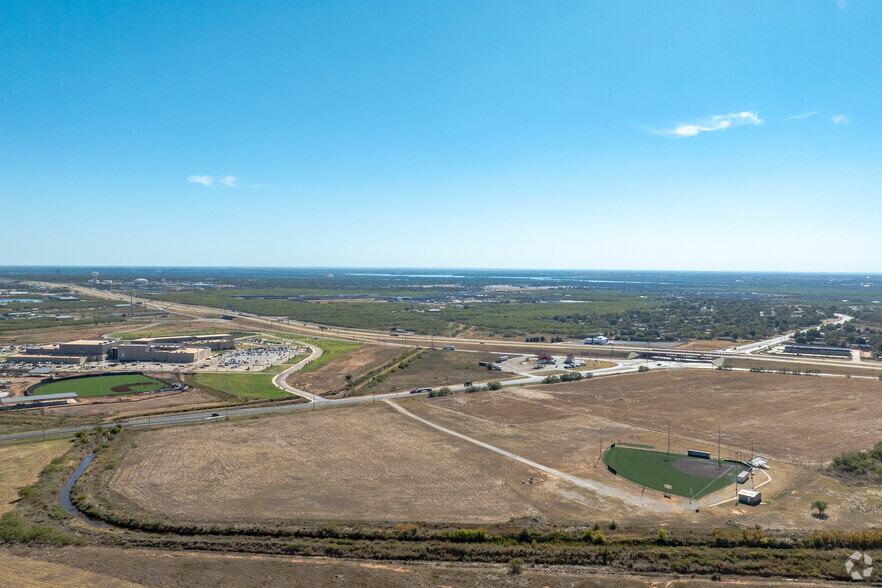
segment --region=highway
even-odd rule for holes
[[[332,327],[236,312],[242,320],[279,332],[298,335],[358,341],[366,343],[402,346],[429,346],[452,345],[461,350],[465,347],[474,347],[471,351],[482,350],[519,349],[519,356],[505,362],[505,370],[518,376],[514,379],[500,381],[503,387],[540,383],[551,369],[562,369],[554,365],[544,370],[521,370],[519,365],[527,354],[535,354],[539,351],[551,351],[558,361],[568,354],[584,352],[586,346],[579,344],[546,344],[511,342],[507,341],[424,336],[412,334],[396,337],[387,332]],[[378,395],[360,396],[337,399],[327,399],[293,387],[286,383],[286,377],[321,355],[322,349],[308,344],[312,352],[310,356],[273,378],[273,383],[279,388],[308,401],[307,403],[266,405],[262,406],[207,410],[107,422],[101,424],[108,428],[118,425],[125,427],[138,427],[182,424],[209,421],[222,418],[329,407],[388,400],[412,396],[408,391]],[[134,302],[139,302],[148,307],[203,320],[217,321],[227,325],[231,322],[218,317],[226,312],[214,308],[136,298]],[[0,443],[39,438],[43,436],[71,435],[83,430],[91,430],[95,425],[81,426],[29,432],[0,436]],[[728,349],[717,353],[724,356],[745,356],[781,343],[791,338],[792,334],[781,336]],[[597,375],[610,375],[637,372],[641,365],[647,365],[646,359],[614,360],[615,366],[590,372]],[[129,301],[131,297],[106,291],[64,284],[80,293],[109,299]],[[772,359],[804,364],[847,364],[815,358],[811,360],[784,357]],[[653,362],[656,368],[684,368],[678,361]],[[658,351],[658,348],[617,346],[628,351]],[[845,315],[837,315],[837,324],[853,319]],[[452,391],[462,391],[465,385],[449,386]],[[709,365],[695,364],[689,368],[713,368]],[[593,347],[590,351],[601,351]]]

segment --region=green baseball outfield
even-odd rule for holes
[[[167,382],[140,374],[113,374],[107,375],[78,378],[63,379],[40,385],[32,390],[32,395],[42,395],[75,392],[81,397],[87,397],[130,394],[159,390],[172,386]]]
[[[666,483],[671,486],[670,493],[679,496],[689,498],[701,498],[729,485],[734,485],[737,474],[747,469],[743,464],[725,460],[720,461],[690,457],[686,455],[647,450],[628,447],[616,446],[607,450],[603,457],[605,464],[620,476],[645,487],[664,492]]]

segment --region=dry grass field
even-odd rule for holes
[[[0,445],[0,515],[12,508],[12,502],[18,498],[17,489],[35,483],[40,471],[54,459],[64,454],[70,448],[70,442],[66,440],[51,440],[46,442],[9,445]],[[0,575],[0,586],[7,585],[2,582],[2,575]]]
[[[404,352],[401,348],[380,346],[365,346],[333,359],[313,371],[292,374],[287,380],[289,384],[303,390],[317,394],[324,394],[344,388],[347,384],[346,375],[351,375],[352,380],[357,380],[368,372],[383,365],[397,356],[401,356]]]
[[[44,408],[45,414],[57,416],[67,415],[80,417],[91,416],[122,417],[156,411],[163,411],[173,408],[200,405],[219,404],[220,400],[208,392],[196,389],[189,389],[184,391],[159,394],[139,394],[128,396],[83,398],[78,400],[77,404],[64,405]]]
[[[459,586],[510,587],[545,586],[549,588],[639,588],[649,586],[675,586],[679,588],[706,588],[721,586],[736,586],[740,588],[794,586],[819,586],[823,584],[808,581],[786,582],[767,578],[754,582],[747,578],[724,579],[718,582],[705,578],[681,578],[674,584],[671,578],[611,574],[601,569],[571,566],[525,566],[523,573],[517,576],[509,573],[507,565],[457,563],[364,561],[319,557],[304,557],[100,547],[50,549],[17,547],[0,550],[0,586],[93,586],[100,588],[115,586],[185,587],[192,586],[287,588],[291,586],[324,586],[362,588],[381,586],[392,588],[431,588]],[[33,579],[45,579],[42,584],[27,583]]]
[[[418,422],[382,403],[204,426],[140,432],[131,437],[137,445],[121,457],[104,496],[121,510],[147,511],[184,522],[240,522],[271,523],[301,520],[321,520],[494,524],[527,517],[557,523],[613,519],[637,529],[661,525],[699,530],[731,520],[772,529],[865,528],[882,518],[882,490],[871,487],[849,487],[813,469],[796,465],[819,453],[828,459],[842,451],[870,446],[879,437],[880,403],[855,411],[877,395],[879,382],[715,371],[682,370],[593,379],[576,383],[514,388],[429,399],[407,398],[398,404],[429,421],[586,481],[593,489],[584,488]],[[666,447],[666,418],[673,418],[671,451],[702,449],[716,453],[717,425],[724,424],[720,454],[726,458],[736,449],[748,451],[753,437],[757,453],[774,459],[763,494],[770,503],[754,509],[729,504],[713,508],[703,507],[731,496],[735,488],[722,490],[703,500],[700,514],[684,499],[664,500],[661,495],[609,473],[599,461],[602,423],[604,447],[616,441]],[[829,520],[814,519],[809,506],[814,499],[829,501]],[[532,474],[535,484],[522,483]]]
[[[478,365],[478,361],[493,362],[500,355],[493,353],[465,353],[452,351],[424,350],[419,358],[411,361],[408,366],[391,374],[381,383],[363,388],[362,393],[375,393],[379,394],[412,389],[427,386],[435,388],[452,385],[460,385],[467,381],[481,382],[510,379],[513,374],[488,370],[484,367]]]
[[[672,418],[672,452],[701,449],[717,453],[717,425],[723,423],[721,457],[734,457],[734,448],[749,452],[752,437],[757,453],[775,459],[770,471],[773,481],[764,488],[764,497],[775,497],[773,510],[745,510],[730,506],[718,508],[714,516],[735,516],[778,528],[813,528],[819,522],[811,517],[809,505],[816,497],[827,500],[837,512],[834,524],[863,528],[882,517],[882,490],[848,487],[816,471],[817,467],[797,467],[801,462],[810,465],[812,455],[823,454],[826,461],[843,451],[870,447],[882,434],[876,430],[882,410],[878,403],[864,413],[857,409],[879,392],[879,382],[715,371],[680,370],[604,378],[567,384],[512,389],[405,402],[404,406],[421,417],[548,466],[628,492],[640,494],[640,488],[607,473],[602,465],[595,469],[600,453],[600,427],[603,423],[603,443],[626,442],[666,447],[667,417]],[[723,490],[704,502],[708,503],[729,497]],[[628,512],[634,521],[646,520],[636,509]]]
[[[545,517],[558,520],[572,520],[580,517],[580,503],[562,498],[553,487],[521,483],[537,471],[430,428],[399,414],[382,402],[375,405],[310,412],[253,420],[139,433],[133,437],[138,445],[123,457],[108,486],[108,497],[120,507],[129,504],[182,521],[244,521],[257,523],[284,520],[429,521],[451,523],[481,523],[504,522],[513,517]]]
[[[43,559],[37,559],[15,555],[6,549],[0,549],[0,586],[23,588],[44,588],[48,586],[62,588],[79,588],[87,586],[91,588],[134,588],[140,585],[119,578],[111,570],[111,575],[107,575],[83,570],[74,566],[48,562]]]

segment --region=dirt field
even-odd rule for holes
[[[347,385],[346,375],[351,375],[352,380],[357,380],[371,370],[379,367],[405,352],[400,348],[380,346],[366,346],[331,360],[314,371],[303,373],[295,373],[288,377],[288,384],[315,394],[325,394],[332,391],[343,389]]]
[[[648,577],[608,574],[599,569],[570,566],[525,566],[523,573],[517,576],[509,574],[507,565],[358,561],[317,557],[309,558],[299,557],[97,547],[53,549],[15,546],[0,550],[0,586],[93,586],[100,588],[115,586],[187,587],[196,586],[238,587],[244,585],[267,588],[301,586],[424,588],[471,586],[492,588],[545,586],[549,588],[639,588],[649,586],[675,586],[679,588],[708,588],[712,586],[736,586],[740,588],[790,586],[820,586],[820,583],[778,581],[766,578],[754,583],[746,577],[713,582],[708,579],[680,579],[674,584],[664,576]],[[27,583],[35,579],[46,579],[42,584]]]
[[[51,440],[46,442],[9,445],[0,445],[0,515],[12,508],[12,502],[18,498],[17,489],[35,483],[40,472],[51,460],[64,454],[70,447],[70,442],[66,440]],[[2,583],[2,573],[0,573],[0,585],[10,585]]]
[[[557,520],[576,520],[581,514],[581,503],[586,500],[575,487],[565,489],[579,500],[569,500],[558,493],[558,484],[543,485],[538,471],[429,428],[401,415],[383,403],[367,406],[335,409],[248,421],[138,433],[134,438],[137,444],[121,461],[108,486],[108,496],[115,504],[125,507],[127,503],[183,521],[244,521],[257,523],[284,520],[314,520],[425,521],[482,524],[507,521],[513,517],[545,517]],[[532,475],[538,476],[536,485],[521,483]]]

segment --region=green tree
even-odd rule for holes
[[[811,505],[811,510],[818,509],[818,518],[826,518],[825,512],[828,506],[827,502],[823,500],[815,500]]]

